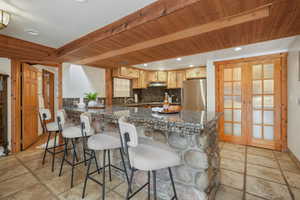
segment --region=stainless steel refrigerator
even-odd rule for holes
[[[181,103],[184,110],[199,111],[206,110],[207,104],[207,100],[206,95],[207,97],[207,88],[206,79],[195,79],[191,80],[187,80],[183,82],[182,95]]]

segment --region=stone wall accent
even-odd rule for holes
[[[220,156],[218,144],[218,138],[217,121],[211,121],[204,127],[190,127],[185,124],[181,126],[175,123],[167,124],[162,121],[149,122],[142,119],[138,120],[133,117],[127,119],[138,127],[144,127],[143,136],[156,142],[166,145],[172,148],[180,155],[182,165],[172,168],[176,188],[179,200],[212,200],[215,198],[215,194],[220,184]],[[168,200],[173,196],[173,193],[167,169],[157,171],[157,191],[160,198]],[[117,122],[115,116],[108,115],[102,114],[104,115],[93,115],[93,119],[101,124],[104,130],[109,125],[116,130],[117,125],[112,125]],[[147,182],[147,172],[139,171],[135,173],[134,183],[139,186],[140,186]],[[79,117],[80,113],[70,111],[68,115],[74,123],[79,123]],[[113,152],[113,162],[121,167],[120,162],[119,152]],[[124,175],[117,172],[114,172],[118,175],[124,177]]]

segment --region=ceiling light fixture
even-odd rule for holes
[[[0,10],[0,30],[4,28],[6,28],[9,23],[10,19],[10,14],[7,12],[3,10]]]
[[[235,50],[233,51],[238,51],[242,50],[242,47],[237,47],[233,49]]]
[[[148,65],[149,64],[144,64],[144,67],[147,67]]]
[[[35,36],[39,35],[39,32],[37,30],[33,29],[27,29],[24,31],[33,36]]]
[[[175,59],[178,61],[181,61],[183,59],[179,57],[180,58]]]
[[[189,65],[190,67],[194,67],[194,65]]]
[[[87,0],[74,0],[79,3],[83,3],[87,2]]]

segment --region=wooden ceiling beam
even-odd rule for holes
[[[59,63],[53,55],[56,49],[45,46],[26,41],[8,36],[0,34],[0,57],[4,57],[12,59],[16,59],[24,61],[33,61],[33,63],[49,63],[50,66],[56,65]]]
[[[133,52],[139,51],[150,48],[184,39],[189,38],[206,33],[218,30],[249,22],[268,17],[270,14],[270,8],[272,4],[268,4],[258,8],[227,17],[211,22],[180,31],[160,37],[143,42],[139,43],[123,48],[115,50],[110,51],[102,54],[75,61],[75,63],[80,64],[90,64],[99,61],[119,56]]]
[[[115,35],[134,28],[141,25],[157,19],[175,12],[186,7],[193,5],[202,0],[159,0],[121,19],[115,22],[97,30],[82,37],[65,45],[57,50],[56,56],[60,58],[68,55],[78,51],[94,43],[102,40],[107,39]]]

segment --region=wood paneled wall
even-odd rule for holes
[[[11,80],[11,92],[12,96],[11,101],[11,113],[12,111],[11,118],[11,149],[13,153],[18,152],[21,150],[21,62],[17,60],[11,60],[11,75],[12,73]]]

